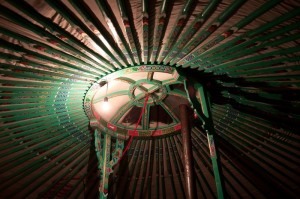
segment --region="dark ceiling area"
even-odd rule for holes
[[[300,27],[300,1],[295,0],[57,0],[0,0],[0,198],[39,198],[43,199],[58,198],[158,198],[174,199],[190,198],[189,190],[194,190],[194,198],[260,198],[282,198],[297,199],[300,195]],[[187,187],[187,158],[191,163],[193,183]],[[188,120],[190,138],[186,138],[184,118]],[[190,160],[186,155],[186,143],[191,147]],[[188,114],[183,114],[181,108],[184,104]]]

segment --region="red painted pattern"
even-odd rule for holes
[[[110,123],[107,123],[107,127],[112,130],[115,131],[117,130],[117,127],[114,125]]]
[[[152,136],[157,136],[162,135],[162,130],[154,130],[156,131],[152,131]]]
[[[178,125],[174,126],[174,130],[176,130],[176,131],[181,129],[181,124],[176,124]]]
[[[128,130],[128,135],[131,136],[139,136],[139,132],[135,130]]]

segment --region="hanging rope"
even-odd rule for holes
[[[149,95],[147,94],[145,98],[144,104],[142,109],[141,112],[141,113],[137,122],[135,126],[134,133],[133,131],[133,135],[130,135],[129,141],[126,146],[121,157],[120,158],[118,162],[115,166],[119,164],[119,163],[122,159],[124,155],[125,155],[131,144],[133,138],[137,130],[137,128],[142,118],[143,114],[144,114],[148,99],[149,99]]]

